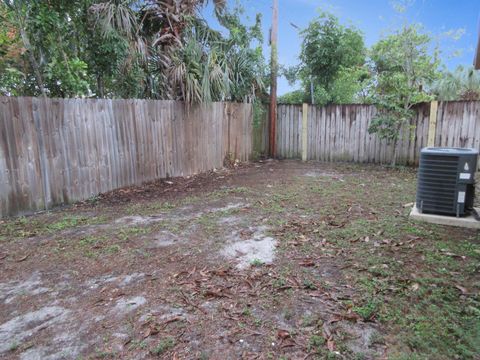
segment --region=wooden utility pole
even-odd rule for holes
[[[272,26],[270,35],[271,55],[271,86],[269,116],[270,114],[270,132],[269,136],[270,154],[272,158],[276,158],[276,130],[277,108],[277,86],[278,64],[278,52],[277,48],[278,26],[278,0],[273,0]]]

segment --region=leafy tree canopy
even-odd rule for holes
[[[228,9],[225,1],[219,0],[214,1],[216,17],[227,31],[227,37],[211,29],[198,12],[206,4],[206,0],[81,0],[77,1],[57,0],[0,0],[0,92],[4,94],[62,97],[82,96],[153,98],[183,100],[190,102],[203,102],[219,100],[242,100],[253,97],[264,88],[263,81],[266,70],[261,48],[261,17],[257,16],[253,25],[247,26],[240,21],[241,8]]]
[[[300,104],[306,102],[305,97],[305,96],[309,94],[305,94],[305,92],[301,90],[295,90],[278,97],[278,103],[283,104]]]
[[[373,120],[369,129],[370,133],[377,133],[380,137],[392,142],[394,150],[393,166],[396,160],[398,138],[402,126],[407,126],[413,114],[411,109],[415,104],[432,100],[432,96],[427,92],[428,88],[437,77],[439,63],[437,50],[431,51],[432,43],[430,36],[421,32],[420,28],[416,24],[403,27],[398,31],[381,40],[373,46],[370,52],[372,70],[374,77],[373,99],[379,108],[379,115]]]
[[[366,51],[362,34],[358,29],[341,25],[336,17],[331,14],[323,12],[310,23],[308,27],[300,32],[303,37],[299,65],[285,70],[284,74],[291,84],[300,79],[304,93],[303,100],[310,102],[311,87],[313,84],[315,104],[324,104],[332,102],[343,103],[355,102],[361,86],[357,86],[369,75],[367,69],[363,67],[365,63]]]

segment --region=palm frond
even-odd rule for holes
[[[473,69],[473,67],[466,67],[460,66],[453,72],[448,72],[444,73],[442,78],[436,81],[432,86],[432,92],[437,95],[438,99],[446,101],[451,100],[480,100],[480,71]]]
[[[104,36],[106,36],[112,31],[116,31],[121,34],[126,36],[130,39],[138,32],[138,25],[136,16],[128,1],[120,1],[110,0],[110,1],[93,4],[89,9],[89,11],[94,17],[96,23],[100,25],[101,30]]]

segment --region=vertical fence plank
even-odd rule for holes
[[[472,115],[472,120],[475,124],[474,131],[474,135],[475,139],[474,140],[473,147],[476,149],[480,149],[480,122],[479,124],[480,116],[480,102],[475,102],[472,104],[472,108],[473,106],[471,117]],[[480,169],[480,158],[477,167],[477,169]]]
[[[2,97],[0,101],[0,217],[48,208],[53,205],[85,199],[97,193],[158,178],[191,174],[221,166],[228,151],[241,160],[249,160],[254,144],[252,122],[253,110],[251,104],[216,103],[186,108],[185,104],[172,101],[11,98]],[[393,149],[387,142],[368,132],[369,125],[376,112],[375,106],[366,105],[331,105],[324,107],[308,106],[305,120],[303,107],[296,105],[279,105],[277,134],[278,154],[284,158],[304,158],[328,161],[383,162],[391,160]],[[426,145],[468,147],[480,148],[480,102],[439,102],[436,111],[427,104],[420,104],[416,109],[416,116],[410,120],[412,132],[406,127],[402,129],[402,137],[399,146],[399,161],[406,164],[417,164],[419,150]],[[259,140],[262,150],[267,146],[268,123],[261,120]],[[434,134],[432,128],[432,111],[437,115]]]
[[[252,148],[252,119],[253,113],[251,104],[225,104],[226,114],[222,103],[209,104],[202,108],[191,108],[188,118],[183,103],[172,101],[88,99],[57,99],[0,97],[0,217],[22,214],[88,198],[99,193],[167,176],[186,175],[222,166],[227,151],[235,152],[239,159],[248,161]],[[226,131],[228,122],[231,126],[230,131]]]
[[[280,135],[282,140],[279,142],[281,145],[281,158],[293,158],[295,149],[294,143],[293,120],[293,115],[294,105],[285,105],[285,112],[286,116],[283,119],[281,130],[282,131]]]
[[[322,108],[323,118],[323,123],[324,121],[323,128],[324,134],[322,138],[324,139],[323,153],[323,157],[322,161],[329,161],[329,149],[330,145],[329,141],[330,135],[330,129],[329,125],[330,121],[330,116],[329,107],[327,106]]]
[[[312,126],[312,131],[309,136],[309,142],[311,145],[312,152],[308,159],[319,160],[320,156],[321,140],[321,135],[320,128],[321,124],[320,119],[320,115],[321,109],[314,106],[309,105],[309,109],[308,110],[311,117],[310,122],[311,120]]]
[[[392,144],[374,134],[369,134],[368,129],[372,120],[377,115],[377,109],[372,105],[330,105],[325,107],[309,106],[307,158],[325,161],[350,161],[380,163],[391,162],[394,150]],[[430,103],[420,104],[415,107],[416,114],[401,130],[398,146],[398,163],[418,165],[418,154],[419,150],[433,140],[435,145],[450,146],[480,146],[480,139],[476,135],[472,135],[477,129],[476,125],[479,102],[471,103],[438,103],[437,109],[430,110]],[[297,105],[280,105],[278,116],[279,128],[277,134],[279,145],[279,155],[283,158],[296,158],[302,156],[302,117],[298,115],[301,108]],[[436,112],[437,116],[435,130],[432,136],[432,126],[435,122],[429,120],[431,111]]]
[[[284,150],[283,154],[285,158],[286,157],[295,158],[296,145],[295,122],[295,105],[291,105],[287,107],[287,116],[285,119],[286,122],[283,135],[285,138],[283,142],[284,146]]]

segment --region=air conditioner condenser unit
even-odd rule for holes
[[[473,208],[475,185],[475,174],[477,166],[478,156],[478,150],[469,148],[439,148],[429,147],[421,150],[416,201],[416,207],[422,213],[456,216],[459,217],[468,214]]]

